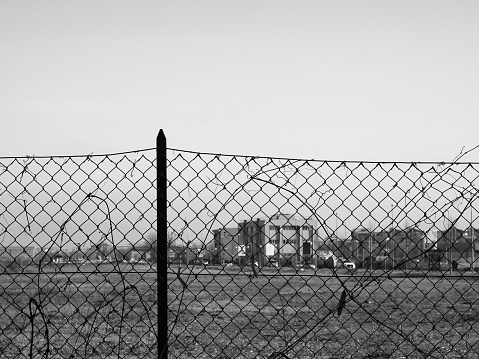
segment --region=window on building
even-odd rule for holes
[[[310,239],[310,228],[306,226],[304,226],[302,227],[301,236],[303,241],[309,241]]]
[[[280,243],[280,228],[277,226],[270,226],[269,229],[270,232],[269,233],[270,242],[277,245]]]

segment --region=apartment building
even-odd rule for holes
[[[239,261],[239,257],[246,256],[242,246],[240,246],[239,237],[240,239],[238,228],[221,228],[219,229],[213,230],[213,244],[209,249],[212,254],[212,263],[217,264],[223,264],[235,261]]]
[[[314,258],[317,239],[317,220],[313,218],[306,218],[296,215],[278,213],[270,217],[257,218],[256,220],[246,221],[238,223],[238,245],[240,250],[238,255],[240,261],[256,261],[258,265],[262,266],[274,260],[281,265],[291,265],[301,263],[308,263]]]

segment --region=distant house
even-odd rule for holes
[[[298,215],[278,213],[270,217],[258,218],[255,220],[239,222],[238,227],[238,246],[242,249],[237,256],[244,253],[243,260],[248,261],[255,260],[261,267],[273,259],[281,265],[292,265],[300,263],[308,263],[314,261],[315,244],[317,240],[317,220],[313,218],[304,218]]]
[[[209,246],[209,250],[212,254],[212,262],[216,264],[222,264],[234,261],[238,256],[240,254],[241,248],[239,245],[239,233],[238,228],[221,228],[212,231],[214,236],[212,245]]]
[[[479,243],[477,240],[479,237],[479,230],[470,227],[463,230],[455,227],[444,230],[437,230],[435,234],[435,239],[434,248],[443,253],[443,256],[450,266],[452,261],[465,263],[469,266],[479,267],[478,259],[479,253]]]
[[[350,250],[352,259],[359,265],[365,267],[369,267],[377,265],[383,265],[394,266],[398,264],[422,259],[426,243],[426,234],[418,228],[413,228],[401,229],[391,228],[387,230],[377,231],[373,231],[363,228],[359,228],[351,232]]]
[[[320,268],[324,267],[325,268],[335,268],[339,266],[341,262],[337,256],[333,254],[333,250],[325,249],[324,248],[319,250],[318,249],[317,254],[316,265]]]
[[[64,263],[68,261],[68,256],[65,252],[61,251],[57,248],[49,251],[47,250],[43,250],[37,253],[34,258],[34,262],[38,264],[41,263],[44,265],[52,263],[61,264],[59,263]]]
[[[57,252],[51,256],[51,262],[58,264],[67,262],[68,260],[68,255],[62,252]]]
[[[321,239],[317,241],[317,248],[316,252],[319,257],[327,255],[329,256],[334,254],[337,258],[349,259],[353,260],[352,255],[353,257],[354,249],[351,239],[342,239],[333,234],[325,240]]]

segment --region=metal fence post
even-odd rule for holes
[[[157,243],[157,274],[158,296],[158,358],[167,359],[168,355],[168,318],[167,287],[168,289],[167,278],[168,241],[167,230],[167,165],[166,138],[163,130],[160,130],[156,140],[157,160],[157,224],[158,228]]]

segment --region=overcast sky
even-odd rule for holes
[[[0,2],[0,156],[96,154],[153,147],[160,127],[166,132],[169,147],[218,153],[343,160],[404,161],[450,161],[462,150],[479,145],[479,20],[479,1],[244,1],[62,1],[15,1]],[[474,151],[465,160],[479,161],[479,151]]]

